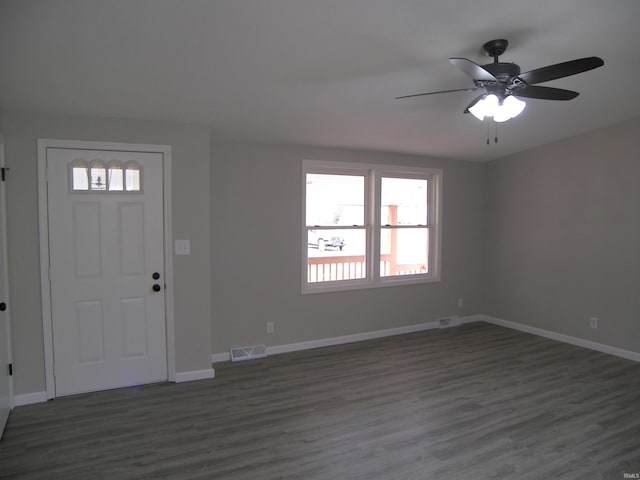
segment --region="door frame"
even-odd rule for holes
[[[2,300],[7,303],[8,307],[3,314],[5,316],[6,324],[5,335],[6,333],[7,360],[11,365],[13,361],[12,348],[11,319],[11,302],[10,295],[8,255],[7,214],[7,209],[6,180],[0,192],[0,209],[2,209],[2,215],[0,215],[0,219],[3,223],[2,233],[4,237],[1,243],[2,247],[0,254],[3,258],[4,271],[0,271],[0,275],[3,275],[6,299]],[[15,406],[15,396],[13,375],[9,375],[9,406],[11,411]],[[0,167],[7,169],[6,163],[4,135],[0,133]],[[0,425],[0,438],[2,435],[2,425]],[[6,368],[3,364],[0,368]]]
[[[46,390],[47,399],[55,398],[54,356],[53,345],[52,305],[49,272],[50,261],[49,254],[48,190],[46,164],[48,148],[96,150],[155,153],[161,154],[163,158],[163,196],[164,240],[165,304],[166,344],[168,381],[176,382],[174,322],[173,293],[172,232],[171,209],[171,145],[136,144],[50,139],[38,139],[38,186],[39,208],[40,266],[42,310]]]

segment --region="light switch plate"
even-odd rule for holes
[[[175,255],[190,255],[190,240],[176,240],[175,239],[174,248]]]

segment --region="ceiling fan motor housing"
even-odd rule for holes
[[[513,63],[492,63],[481,66],[499,80],[506,80],[512,77],[519,75],[521,72],[520,68],[517,64]]]
[[[508,95],[508,91],[515,87],[522,86],[516,80],[521,71],[519,66],[514,63],[505,63],[499,62],[482,65],[482,68],[492,74],[497,80],[482,80],[474,79],[474,83],[477,87],[484,88],[490,93],[495,93],[501,98]]]
[[[507,39],[496,39],[488,42],[483,45],[483,49],[486,54],[494,59],[493,63],[482,65],[482,68],[490,73],[495,77],[497,81],[491,80],[480,80],[474,79],[474,84],[479,87],[485,88],[489,91],[500,92],[506,93],[506,88],[512,81],[516,77],[521,73],[520,67],[514,63],[509,63],[499,62],[498,57],[504,53],[509,45]]]

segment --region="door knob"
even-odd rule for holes
[[[5,302],[1,302],[0,305],[0,311],[5,311],[6,309],[6,304]]]
[[[161,286],[158,284],[154,284],[152,287],[153,291],[158,292],[161,290]]]

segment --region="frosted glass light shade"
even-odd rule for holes
[[[520,100],[513,96],[508,96],[503,102],[496,112],[493,117],[495,122],[503,122],[510,119],[515,117],[521,113],[526,105],[526,103]]]
[[[489,94],[483,99],[478,102],[472,107],[468,109],[475,117],[482,121],[486,117],[493,117],[494,121],[499,122],[503,122],[520,114],[527,104],[511,95],[507,96],[501,105],[497,96],[493,94]]]
[[[499,101],[497,96],[493,94],[489,94],[469,109],[470,112],[477,118],[482,121],[485,116],[492,117],[494,114],[494,112],[499,105]]]

